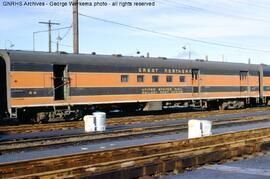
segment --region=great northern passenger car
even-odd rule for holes
[[[0,50],[0,117],[18,117],[22,119],[31,119],[39,122],[57,118],[77,118],[92,110],[107,110],[114,109],[129,110],[133,109],[140,110],[160,110],[165,106],[199,106],[207,108],[241,108],[245,106],[260,103],[269,104],[270,90],[270,67],[265,65],[260,65],[194,60],[183,60],[177,59],[155,58],[127,57],[119,55],[100,55],[56,53],[21,51],[14,51]]]

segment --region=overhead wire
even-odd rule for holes
[[[61,40],[65,39],[65,37],[69,34],[70,30],[71,32],[72,24],[69,29],[68,27],[68,29],[64,35],[63,36],[62,38],[61,36]]]
[[[51,31],[57,31],[65,29],[69,29],[73,26],[67,26],[69,27],[65,27],[59,28],[51,29]],[[38,33],[47,32],[50,30],[43,30],[41,31],[36,31],[32,33]]]
[[[242,0],[238,1],[240,0],[231,0],[237,3],[250,6],[260,8],[269,10],[270,8],[270,6],[260,5],[258,3],[254,3],[245,1],[240,1]]]
[[[100,21],[107,23],[111,23],[112,24],[117,25],[131,29],[133,29],[145,32],[163,36],[168,37],[179,39],[183,39],[186,40],[200,43],[209,45],[220,46],[230,48],[238,49],[242,50],[258,52],[263,53],[270,53],[270,51],[268,50],[257,49],[253,48],[243,47],[223,43],[215,42],[208,41],[196,39],[183,36],[175,35],[163,32],[156,31],[154,30],[148,29],[141,27],[130,25],[115,21],[105,19],[92,16],[80,13],[78,15],[89,18],[93,20]]]
[[[157,2],[162,2],[163,4],[167,4],[173,6],[171,7],[179,8],[183,9],[188,8],[189,10],[198,12],[198,10],[202,12],[206,12],[214,14],[218,14],[219,15],[224,16],[243,19],[253,21],[268,23],[270,23],[270,21],[269,20],[261,19],[253,17],[250,17],[239,15],[227,13],[222,12],[208,9],[191,5],[186,4],[181,2],[179,2],[168,0],[154,0]]]
[[[53,31],[57,31],[61,30],[68,29],[65,34],[61,39],[62,40],[67,36],[70,31],[72,27],[72,25],[69,26],[65,27],[58,28],[52,29],[50,30]],[[33,34],[45,32],[48,32],[48,30],[41,30],[43,31],[39,31],[33,32]],[[60,43],[58,43],[60,46],[70,47],[71,49],[72,46]],[[53,43],[58,44],[56,43],[58,42],[50,41]]]

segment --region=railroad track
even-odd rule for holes
[[[270,110],[270,107],[258,107],[256,108],[250,108],[238,110],[220,111],[209,111],[191,112],[187,112],[173,113],[169,114],[167,113],[159,115],[134,116],[128,117],[115,118],[111,118],[107,120],[107,124],[110,126],[119,125],[125,125],[144,122],[149,122],[169,120],[177,119],[181,118],[184,119],[191,118],[206,117],[216,115],[232,114],[245,113],[251,112],[266,111]],[[79,128],[83,128],[85,122],[81,121],[74,121],[72,122],[51,123],[47,124],[28,124],[13,126],[0,126],[0,134],[10,134],[23,133],[40,132],[45,131],[62,130],[66,130]]]
[[[250,155],[257,152],[270,151],[270,127],[256,129],[222,134],[199,138],[171,141],[167,141],[159,143],[120,148],[101,151],[88,152],[84,152],[77,154],[39,159],[34,160],[0,164],[0,170],[2,178],[53,178],[69,178],[73,177],[104,178],[135,178],[147,175],[156,175],[174,171],[182,171],[186,168],[190,168],[213,162],[221,162],[234,157],[239,157],[245,155]]]
[[[117,130],[108,132],[100,133],[83,133],[76,135],[71,135],[48,137],[41,137],[37,139],[22,139],[15,141],[14,140],[10,141],[4,141],[0,142],[0,153],[2,154],[10,152],[19,152],[25,150],[29,150],[52,147],[61,146],[61,147],[71,145],[81,144],[90,143],[88,142],[94,143],[102,141],[125,138],[129,138],[129,139],[142,136],[147,137],[158,135],[174,133],[180,132],[188,129],[187,123],[182,123],[180,124],[166,125],[146,127],[138,128],[134,128],[122,130]],[[266,121],[270,121],[270,115],[265,115],[263,116],[259,116],[243,118],[236,118],[220,121],[214,121],[212,126],[217,128],[226,126],[246,124]]]

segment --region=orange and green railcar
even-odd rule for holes
[[[36,52],[22,51],[14,51],[0,50],[0,116],[5,117],[18,117],[24,119],[33,119],[39,122],[57,118],[77,118],[88,112],[95,110],[110,110],[114,109],[127,110],[160,110],[166,106],[198,106],[208,108],[241,108],[251,104],[269,103],[270,91],[270,67],[265,65],[260,65],[220,62],[215,62],[196,60],[189,60],[158,58],[127,57],[119,55],[98,55]]]

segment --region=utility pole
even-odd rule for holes
[[[57,50],[56,50],[58,54],[59,50],[59,43],[62,39],[59,33],[58,32],[57,42],[56,46],[57,44]]]
[[[73,52],[74,54],[78,54],[79,52],[79,29],[78,22],[79,24],[78,13],[78,0],[73,0]]]
[[[208,61],[208,55],[205,56],[205,61]]]
[[[48,25],[49,40],[49,51],[51,54],[51,26],[54,25],[60,25],[60,23],[52,23],[50,19],[48,22],[39,22],[40,24],[44,24]]]

